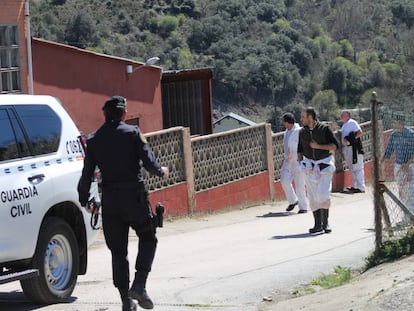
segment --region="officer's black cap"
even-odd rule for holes
[[[120,109],[124,111],[126,110],[126,100],[124,97],[116,95],[117,96],[113,96],[107,100],[102,108],[102,110],[104,110],[108,108],[113,108]]]

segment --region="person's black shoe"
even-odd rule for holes
[[[324,232],[328,234],[332,232],[332,230],[329,225],[326,225],[325,229],[324,227]]]
[[[294,209],[294,208],[298,203],[298,201],[292,204],[288,204],[290,205],[286,208],[286,211],[290,211]]]
[[[357,188],[353,188],[355,189],[351,192],[356,193],[363,193],[366,192],[362,190]]]
[[[313,234],[318,233],[320,233],[324,231],[325,230],[321,227],[314,227],[309,229],[309,233]]]
[[[124,300],[122,306],[122,311],[135,311],[137,310],[137,306],[135,302],[134,302],[132,298],[127,298],[129,299]]]
[[[347,187],[344,192],[350,194],[356,193],[355,191],[359,189],[352,187]]]
[[[308,213],[307,212],[307,210],[301,210],[301,208],[298,212],[298,214]]]
[[[145,309],[153,309],[154,307],[152,300],[151,300],[146,291],[146,289],[138,286],[133,285],[130,290],[129,293],[130,296],[138,301],[139,306]]]

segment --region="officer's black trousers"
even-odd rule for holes
[[[116,207],[105,205],[105,199],[103,199],[103,229],[106,243],[112,254],[113,283],[119,290],[128,290],[130,280],[129,275],[128,248],[128,235],[130,226],[134,229],[139,239],[138,246],[138,254],[136,259],[135,268],[137,272],[146,275],[151,271],[152,263],[155,255],[157,240],[154,227],[149,219],[143,222],[142,217],[136,213],[138,206],[136,206],[132,209],[128,209],[128,206],[122,205]]]

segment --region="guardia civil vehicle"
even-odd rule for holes
[[[99,232],[90,225],[90,215],[78,203],[77,185],[83,166],[83,150],[79,140],[80,132],[57,98],[49,96],[25,95],[0,95],[0,284],[12,281],[19,280],[24,293],[31,300],[41,303],[54,303],[64,301],[71,295],[76,284],[77,276],[86,273],[87,265],[87,248]],[[91,199],[99,200],[97,183],[93,183],[91,190]]]

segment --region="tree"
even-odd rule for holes
[[[279,132],[284,130],[284,128],[282,124],[281,125],[281,120],[283,113],[282,109],[280,107],[276,107],[276,105],[273,110],[270,113],[270,115],[266,122],[270,123],[272,128],[272,131],[275,133]]]
[[[168,15],[163,17],[162,17],[160,21],[158,26],[160,35],[164,38],[167,38],[172,32],[176,30],[179,24],[179,20],[178,17]]]
[[[75,46],[80,48],[93,47],[97,45],[99,41],[96,31],[96,27],[92,19],[89,14],[84,11],[80,11],[74,15],[67,25],[65,33],[65,40],[67,44]]]
[[[223,20],[217,15],[205,18],[203,21],[192,21],[191,26],[191,32],[188,39],[188,43],[190,48],[196,51],[204,51],[208,49],[214,43],[220,41],[226,33],[226,26]]]
[[[341,56],[350,60],[353,60],[354,56],[354,50],[351,43],[348,40],[344,39],[339,41],[339,49],[340,49],[338,54]]]
[[[284,4],[283,1],[276,1],[280,3],[275,3],[275,1],[270,1],[272,2],[262,2],[257,4],[257,16],[259,20],[264,21],[268,23],[274,23],[278,18],[282,17],[285,12]]]
[[[298,102],[294,103],[292,103],[285,106],[283,109],[284,112],[289,112],[293,114],[295,118],[296,122],[299,122],[301,117],[301,113],[305,107],[302,103]]]
[[[313,106],[318,112],[320,120],[331,121],[336,120],[338,116],[339,112],[338,99],[336,94],[334,90],[324,90],[319,92],[312,98],[311,102]]]
[[[331,89],[337,93],[342,94],[346,89],[347,71],[343,63],[337,60],[334,60],[329,66],[326,76],[324,85],[325,89]]]
[[[401,22],[406,24],[406,25],[410,30],[414,23],[414,3],[411,2],[413,1],[407,0],[396,0],[398,1],[394,1],[391,5],[391,10],[393,14],[394,19]]]
[[[385,85],[386,79],[386,73],[384,69],[380,63],[378,62],[372,62],[369,67],[369,71],[367,79],[368,84],[372,87],[381,87]]]
[[[291,56],[292,63],[298,67],[301,75],[305,75],[309,71],[309,67],[312,60],[312,55],[311,53],[303,44],[299,43],[300,44],[296,44],[292,51]]]

